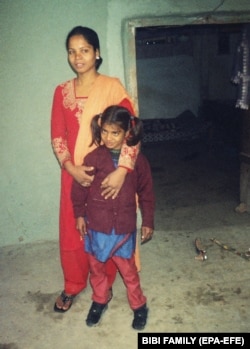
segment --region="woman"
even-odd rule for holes
[[[55,301],[54,310],[58,312],[65,312],[71,308],[74,297],[84,289],[87,285],[89,269],[88,260],[83,248],[75,223],[70,195],[72,180],[74,179],[83,186],[89,186],[93,180],[92,176],[87,175],[85,171],[92,169],[82,165],[84,156],[94,149],[95,145],[89,146],[91,142],[91,135],[90,124],[93,116],[101,112],[109,105],[118,104],[127,108],[134,115],[132,102],[126,91],[118,79],[99,74],[98,69],[102,62],[98,34],[93,30],[86,27],[77,26],[70,31],[66,39],[66,47],[68,54],[68,62],[75,73],[76,77],[57,86],[54,93],[51,117],[51,137],[53,150],[61,167],[60,213],[59,217],[60,251],[61,263],[64,276],[64,290]],[[139,147],[129,147],[124,143],[119,161],[119,167],[107,176],[102,185],[104,198],[116,197],[124,181],[127,172],[133,169]],[[116,274],[116,266],[112,263],[107,263],[106,270],[111,288]]]

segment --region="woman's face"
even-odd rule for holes
[[[96,57],[100,55],[98,50],[95,51],[92,45],[89,44],[82,35],[74,35],[76,36],[72,36],[69,40],[68,49],[68,59],[69,63],[74,71],[78,74],[83,74],[91,70],[96,70],[95,61],[96,63]]]

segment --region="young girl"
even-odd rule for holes
[[[94,170],[89,175],[94,175],[94,179],[90,187],[84,187],[75,181],[73,182],[71,195],[77,228],[80,234],[85,240],[85,250],[88,254],[90,267],[90,282],[93,289],[92,302],[86,321],[87,326],[92,326],[98,324],[102,314],[106,310],[109,299],[109,285],[105,269],[105,262],[111,259],[116,265],[122,277],[127,289],[127,295],[130,306],[134,313],[132,327],[137,330],[142,330],[146,325],[148,309],[146,303],[146,298],[141,289],[139,277],[135,263],[134,255],[136,240],[136,228],[137,196],[142,215],[141,242],[146,242],[152,238],[154,222],[154,198],[152,177],[149,163],[142,153],[139,153],[135,164],[134,170],[127,174],[125,181],[116,199],[104,198],[101,194],[101,183],[106,176],[117,167],[121,150],[124,143],[131,146],[139,143],[142,137],[142,122],[136,117],[132,116],[126,108],[117,105],[106,108],[103,114],[98,114],[92,119],[91,126],[93,142],[98,147],[87,155],[84,162],[86,166],[93,166]]]

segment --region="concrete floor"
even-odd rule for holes
[[[146,152],[152,165],[157,199],[155,238],[148,244],[141,246],[141,259],[143,268],[140,274],[143,288],[148,299],[149,313],[148,325],[143,332],[159,332],[170,333],[190,332],[194,333],[205,332],[249,332],[250,314],[250,262],[232,252],[222,249],[210,240],[214,238],[241,251],[246,251],[250,246],[250,218],[248,214],[239,215],[234,212],[234,208],[238,202],[237,168],[217,160],[209,160],[200,155],[185,157],[177,153],[169,153],[165,147],[159,147]],[[114,297],[99,326],[94,328],[88,328],[84,323],[91,301],[91,290],[90,286],[76,298],[71,310],[64,314],[54,313],[53,308],[55,299],[62,287],[62,276],[59,259],[57,241],[44,241],[33,244],[22,244],[0,248],[1,309],[0,314],[0,349],[97,349],[137,349],[137,333],[131,327],[133,315],[128,305],[124,285],[118,274],[114,287]],[[202,262],[195,260],[196,252],[193,244],[196,237],[200,238],[207,250],[208,259]],[[166,162],[162,163],[163,152]]]

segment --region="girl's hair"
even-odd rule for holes
[[[102,114],[98,114],[94,116],[91,122],[92,140],[91,145],[95,144],[100,146],[101,142],[101,130],[104,124],[115,124],[122,128],[125,132],[130,131],[126,139],[126,144],[129,146],[137,145],[136,144],[141,141],[143,133],[143,126],[142,122],[139,118],[132,115],[130,113],[126,108],[117,105],[113,105],[106,108]]]
[[[92,46],[94,50],[95,51],[99,50],[99,54],[100,52],[100,48],[99,39],[97,33],[92,29],[87,27],[77,26],[76,26],[68,33],[65,44],[67,51],[69,48],[69,41],[72,36],[80,35],[84,37],[84,38],[88,43],[88,44]],[[98,69],[102,63],[103,60],[100,56],[99,59],[96,59],[96,68],[98,71]]]

